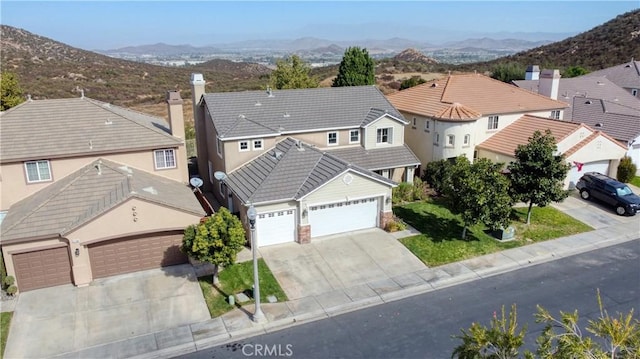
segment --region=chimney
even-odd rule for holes
[[[197,73],[192,73],[191,76],[192,93],[192,97],[193,105],[194,109],[199,102],[202,96],[205,92],[205,82],[203,74]],[[195,113],[194,116],[195,119]]]
[[[525,80],[539,80],[540,70],[538,65],[529,65],[526,70],[525,76]]]
[[[171,90],[167,92],[166,100],[168,108],[169,122],[171,133],[174,136],[184,140],[185,138],[185,130],[183,110],[183,101],[180,95],[180,91],[175,90]]]
[[[200,101],[205,93],[205,81],[202,73],[191,73],[191,79],[192,99],[193,119],[195,128],[198,171],[200,176],[204,182],[201,190],[206,192],[211,190],[211,185],[213,182],[213,169],[209,160],[208,145],[209,138],[206,132],[207,128],[205,122],[205,112],[203,107],[199,106]],[[206,171],[209,167],[210,171]]]
[[[552,70],[546,69],[541,71],[538,88],[538,93],[542,95],[546,96],[552,99],[557,100],[559,88],[560,73],[558,69]]]

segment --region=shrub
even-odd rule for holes
[[[12,276],[6,276],[3,280],[2,284],[3,284],[5,288],[8,287],[12,286],[15,282],[15,278]]]
[[[442,193],[449,179],[449,175],[451,163],[447,160],[441,160],[437,161],[431,162],[426,165],[425,171],[423,176],[423,180],[427,182],[432,189],[439,193]]]
[[[625,183],[629,183],[634,177],[637,170],[637,166],[633,163],[631,157],[626,156],[622,158],[618,167],[616,176],[619,181]]]
[[[8,287],[6,291],[7,293],[8,294],[12,296],[16,294],[17,292],[17,286],[13,285],[12,285]]]
[[[386,224],[385,229],[388,232],[393,232],[402,231],[406,229],[407,225],[398,218],[394,216],[394,218]]]
[[[400,183],[397,187],[393,189],[393,203],[396,204],[405,202],[409,202],[420,201],[428,198],[428,190],[422,179],[416,178],[413,183],[404,182]]]
[[[393,203],[396,204],[404,202],[410,201],[408,198],[410,197],[412,190],[412,186],[411,184],[406,182],[401,182],[397,187],[393,188],[392,193],[393,199]]]

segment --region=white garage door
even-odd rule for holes
[[[608,175],[609,167],[609,160],[602,161],[596,161],[583,164],[581,170],[574,162],[572,165],[569,176],[570,182],[569,187],[574,188],[578,181],[584,173],[591,172],[598,172],[603,174]]]
[[[311,228],[311,237],[315,237],[356,230],[377,227],[378,217],[378,201],[374,198],[358,200],[329,204],[317,205],[309,206],[309,221]]]
[[[295,215],[295,210],[285,210],[266,213],[259,213],[256,223],[256,232],[258,244],[258,247],[291,242],[295,241],[296,236]]]

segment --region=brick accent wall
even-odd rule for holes
[[[298,226],[298,243],[303,244],[305,244],[310,243],[311,239],[310,234],[310,225],[300,225],[302,226]]]
[[[380,214],[379,219],[380,217],[379,223],[380,221],[379,226],[381,229],[385,229],[387,225],[393,218],[393,212],[389,211],[390,212],[380,212]]]

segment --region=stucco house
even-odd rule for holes
[[[14,275],[19,290],[23,291],[62,284],[86,285],[96,278],[186,262],[187,258],[178,251],[184,228],[199,221],[205,213],[186,182],[188,177],[181,100],[178,92],[169,92],[167,98],[170,123],[158,118],[84,97],[46,100],[31,100],[0,114],[0,170],[2,190],[2,209],[6,214],[0,226],[0,244],[8,275]]]
[[[246,210],[251,203],[259,213],[256,224],[259,246],[290,242],[307,243],[316,237],[366,228],[383,227],[392,216],[391,203],[392,188],[400,181],[412,181],[415,168],[420,162],[404,142],[405,119],[386,99],[378,89],[372,86],[283,90],[252,91],[229,93],[205,93],[205,82],[202,74],[192,74],[192,83],[199,173],[204,182],[204,191],[211,191],[220,203],[239,215],[246,225]]]

